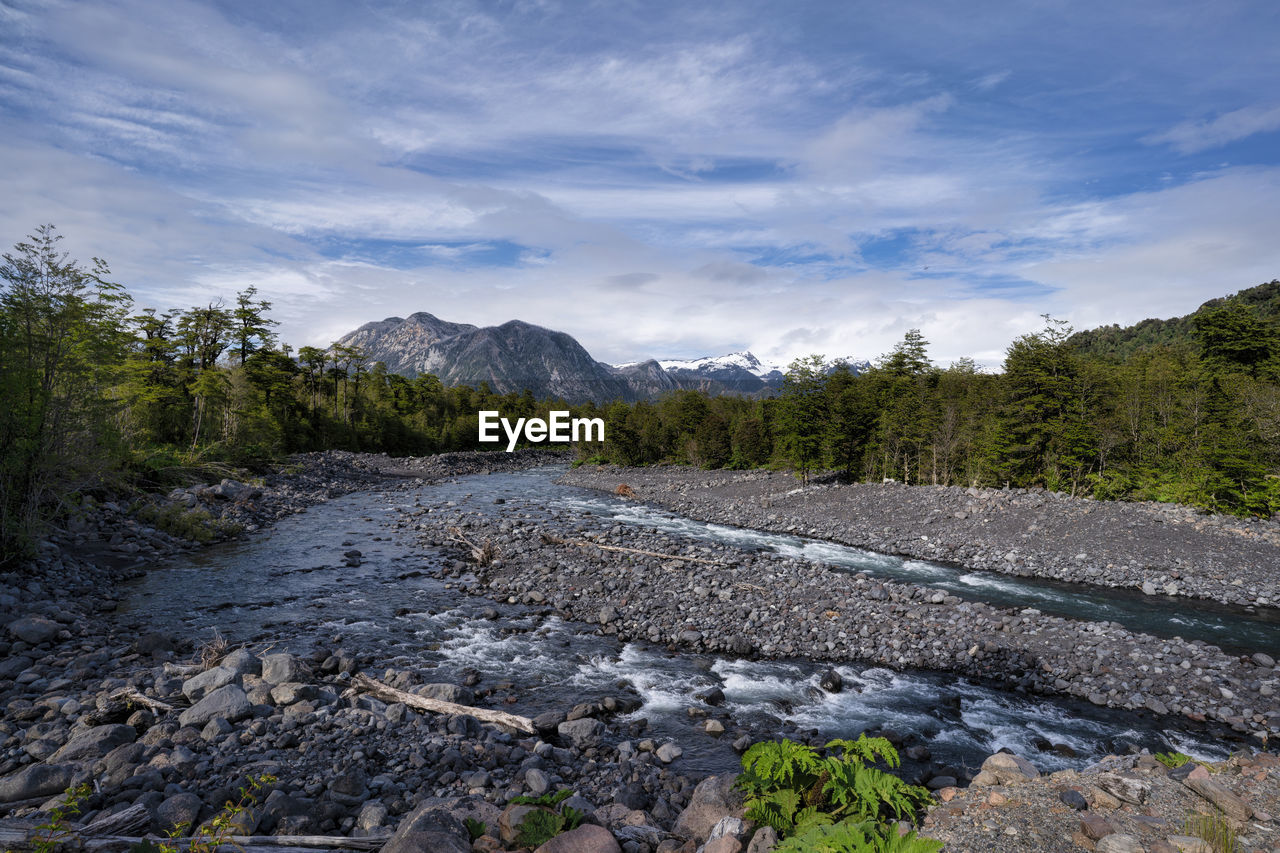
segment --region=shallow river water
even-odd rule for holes
[[[448,558],[392,530],[406,508],[454,503],[454,509],[520,517],[603,520],[823,562],[832,566],[933,586],[973,600],[1114,621],[1151,633],[1176,634],[1232,646],[1275,649],[1280,626],[1217,606],[1190,608],[1186,599],[1166,600],[974,572],[793,537],[705,524],[608,496],[553,483],[560,469],[473,476],[414,489],[354,493],[311,508],[244,539],[179,557],[146,573],[128,589],[119,609],[122,617],[204,640],[216,629],[230,640],[306,652],[316,643],[373,653],[386,665],[429,670],[430,680],[459,682],[469,671],[480,674],[480,689],[511,681],[500,693],[516,698],[506,709],[530,716],[634,687],[644,704],[634,716],[649,719],[649,736],[673,738],[684,748],[683,769],[722,772],[737,765],[729,743],[706,736],[686,713],[696,694],[718,685],[736,724],[762,736],[794,726],[834,737],[888,728],[928,747],[936,764],[971,768],[1000,747],[1009,747],[1048,770],[1079,765],[1131,745],[1218,759],[1235,747],[1198,728],[1080,703],[1015,695],[942,672],[898,672],[852,663],[838,667],[847,688],[840,694],[826,694],[816,685],[827,664],[801,660],[755,661],[700,654],[671,654],[663,648],[595,634],[594,627],[565,622],[544,610],[496,604],[464,593],[428,575]],[[364,554],[360,567],[344,566],[343,553],[355,547]],[[500,619],[484,619],[486,607],[498,607]]]

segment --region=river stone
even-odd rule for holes
[[[449,683],[430,683],[421,686],[414,691],[418,696],[464,705],[471,705],[475,702],[474,692],[468,688]]]
[[[1095,853],[1144,853],[1144,848],[1139,839],[1135,836],[1127,834],[1111,834],[1098,841],[1095,848]]]
[[[621,849],[617,841],[608,830],[593,824],[585,824],[575,829],[556,836],[537,848],[533,853],[620,853]]]
[[[262,665],[260,660],[247,649],[241,648],[232,651],[225,656],[220,663],[220,666],[228,668],[240,675],[260,675]]]
[[[304,675],[301,664],[294,655],[287,653],[268,654],[262,657],[262,679],[268,683],[274,685],[303,681]]]
[[[605,733],[605,727],[603,723],[592,718],[584,718],[576,720],[568,721],[557,725],[557,733],[562,741],[581,751],[601,744]]]
[[[526,771],[524,778],[524,785],[531,796],[540,796],[548,791],[550,784],[548,777],[543,771],[536,768],[532,768]]]
[[[820,685],[822,689],[830,693],[840,693],[843,689],[843,679],[839,672],[834,669],[829,669],[822,673],[820,680]]]
[[[776,831],[772,827],[764,826],[757,831],[752,838],[750,843],[746,849],[746,853],[770,853],[777,845],[779,841]]]
[[[656,757],[665,764],[669,764],[679,758],[683,753],[682,748],[673,743],[665,743],[656,750]]]
[[[1103,774],[1097,778],[1097,786],[1122,801],[1137,805],[1145,803],[1147,796],[1151,789],[1151,785],[1149,781],[1113,774]]]
[[[58,623],[43,617],[34,616],[17,619],[11,622],[7,626],[10,633],[14,636],[31,645],[36,646],[51,641],[56,638],[62,627]]]
[[[203,806],[202,800],[198,795],[188,792],[182,792],[169,797],[157,806],[155,812],[155,823],[158,830],[163,834],[185,825],[188,832],[196,826]]]
[[[1261,667],[1268,668],[1274,667],[1276,663],[1274,658],[1269,655],[1262,652],[1258,652],[1252,655],[1252,661],[1257,665]]]
[[[1021,757],[1008,753],[995,753],[985,760],[980,771],[972,780],[971,785],[979,787],[1012,784],[1039,778],[1039,771],[1032,763]]]
[[[381,849],[381,853],[470,853],[471,849],[468,832],[463,821],[437,804],[424,804],[402,819],[391,839]]]
[[[219,717],[234,722],[252,715],[252,706],[243,690],[237,685],[229,684],[213,691],[191,707],[181,713],[179,721],[182,726],[200,727],[211,720]]]
[[[204,671],[195,675],[183,682],[182,689],[183,694],[192,702],[197,702],[213,691],[228,684],[238,682],[238,675],[235,670],[229,667],[220,665]]]
[[[120,724],[99,726],[74,732],[69,741],[52,755],[51,760],[55,762],[64,761],[77,761],[101,758],[119,746],[133,742],[137,736],[136,730],[131,726]]]
[[[708,777],[697,785],[688,805],[679,815],[672,829],[673,834],[685,839],[695,840],[698,844],[705,842],[714,826],[725,817],[741,817],[743,813],[742,793],[733,787],[735,776],[730,774]]]
[[[388,810],[385,804],[377,800],[372,800],[364,804],[356,820],[356,826],[363,831],[369,832],[381,828],[388,815]]]
[[[71,784],[75,769],[73,765],[32,764],[16,773],[0,779],[0,803],[5,803],[51,796],[61,793]]]

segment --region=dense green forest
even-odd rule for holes
[[[295,451],[345,449],[412,455],[480,448],[477,411],[496,408],[507,418],[542,416],[554,408],[607,419],[605,444],[577,448],[580,457],[630,464],[677,462],[713,467],[789,466],[804,478],[818,469],[835,469],[852,478],[938,484],[1037,485],[1107,498],[1159,499],[1243,514],[1270,515],[1280,506],[1280,282],[1208,304],[1189,319],[1126,330],[1111,327],[1076,336],[1059,320],[1010,344],[1002,374],[983,373],[967,360],[942,368],[929,361],[926,341],[915,331],[859,376],[816,356],[793,362],[780,397],[762,400],[679,391],[654,402],[573,405],[470,387],[445,388],[430,374],[407,380],[349,347],[293,349],[278,340],[268,304],[250,285],[232,299],[179,310],[135,309],[131,298],[99,258],[84,266],[63,251],[55,228],[45,225],[4,255],[0,270],[0,563],[28,552],[34,536],[83,492],[166,487],[240,466],[256,467]]]
[[[621,464],[645,464],[671,460],[713,467],[745,467],[784,462],[803,476],[817,469],[835,469],[854,479],[878,481],[885,478],[913,484],[1038,486],[1108,499],[1143,499],[1182,502],[1217,511],[1268,516],[1280,510],[1280,282],[1275,281],[1210,303],[1186,319],[1146,322],[1130,329],[1110,327],[1073,336],[1066,323],[1046,317],[1043,330],[1017,338],[1008,348],[1002,374],[983,373],[966,359],[944,368],[930,362],[926,342],[916,330],[859,376],[839,364],[832,370],[817,356],[792,363],[781,395],[774,399],[709,398],[682,391],[656,403],[614,404],[606,410],[606,459]]]
[[[293,349],[277,339],[269,305],[249,286],[227,304],[220,300],[182,310],[135,309],[126,288],[111,281],[108,266],[98,258],[86,267],[63,251],[55,228],[45,225],[4,255],[0,270],[0,563],[29,551],[33,535],[80,493],[166,487],[224,474],[230,466],[255,468],[291,452],[343,449],[410,455],[496,447],[478,443],[478,411],[495,408],[509,418],[543,416],[552,408],[572,411],[575,416],[598,416],[595,406],[536,400],[529,394],[494,395],[487,386],[446,388],[431,374],[409,379],[389,372],[352,347]]]

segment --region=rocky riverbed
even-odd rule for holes
[[[504,731],[465,715],[429,714],[356,688],[360,672],[418,696],[492,708],[508,707],[522,673],[505,682],[473,675],[445,682],[378,650],[349,648],[343,630],[310,628],[305,654],[274,648],[292,637],[258,637],[248,648],[200,646],[189,636],[147,630],[112,614],[120,582],[140,570],[131,561],[192,547],[142,522],[122,501],[88,506],[82,523],[49,538],[32,570],[0,577],[0,816],[35,819],[72,783],[93,785],[80,820],[108,821],[116,835],[162,832],[181,822],[207,823],[248,776],[273,775],[256,805],[236,818],[241,835],[342,835],[357,849],[460,851],[512,847],[522,812],[510,799],[572,787],[571,806],[589,816],[587,825],[539,849],[667,853],[712,851],[766,851],[768,838],[742,822],[727,779],[681,770],[681,742],[650,733],[629,685],[588,696],[533,718],[534,733]],[[419,539],[424,571],[476,597],[586,624],[578,630],[667,644],[674,650],[718,650],[745,656],[877,661],[895,668],[921,666],[1000,681],[1015,690],[1061,692],[1115,707],[1220,720],[1247,738],[1277,729],[1274,664],[1224,655],[1214,649],[963,602],[921,588],[832,573],[802,562],[622,528],[595,518],[530,512],[516,504],[505,518],[422,498],[399,512],[398,536]],[[249,530],[357,489],[406,490],[459,475],[545,464],[548,454],[458,454],[415,461],[330,452],[299,458],[288,470],[255,482],[230,481],[171,493],[156,505],[205,510],[211,518]],[[990,846],[991,829],[966,823],[990,804],[961,808],[974,793],[947,791],[945,767],[920,775],[949,800],[930,822],[953,850],[1081,848]],[[740,750],[760,735],[818,740],[818,733],[789,725],[776,732],[749,731],[710,694],[686,699],[700,737],[723,737]],[[1274,829],[1276,770],[1264,762],[1234,790],[1250,805],[1250,820]],[[1043,837],[1060,836],[1059,815],[1035,814]],[[465,818],[485,822],[489,834],[472,845]],[[501,632],[533,629],[502,622],[502,611],[491,608]],[[949,781],[963,786],[974,774],[957,768]],[[1263,851],[1270,836],[1260,829],[1249,837]],[[1100,769],[1081,776],[1086,789]]]
[[[706,471],[685,467],[627,468],[583,466],[566,474],[565,483],[611,491],[625,481],[641,499],[698,519],[772,531],[799,533],[884,553],[952,563],[976,569],[1114,587],[1127,587],[1153,594],[1199,597],[1236,605],[1280,607],[1280,520],[1245,520],[1202,513],[1185,506],[1155,503],[1100,502],[1037,489],[992,489],[845,483],[829,478],[803,486],[789,472],[751,471]]]

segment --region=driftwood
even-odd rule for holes
[[[86,720],[95,725],[123,721],[140,708],[145,708],[160,716],[174,710],[173,706],[161,701],[146,696],[133,687],[117,690],[108,696],[97,698],[95,709],[87,713]]]
[[[470,550],[473,560],[478,564],[484,566],[489,565],[498,555],[496,548],[489,541],[485,541],[482,545],[478,545],[466,537],[458,527],[449,527],[447,531],[451,540],[467,546]]]
[[[141,804],[135,804],[119,812],[96,819],[79,830],[79,834],[87,836],[105,836],[128,835],[144,829],[151,821],[150,809]]]
[[[543,533],[542,540],[544,544],[558,544],[571,545],[584,548],[597,548],[602,550],[627,553],[672,560],[678,560],[716,565],[723,563],[719,560],[658,552],[619,546],[601,544],[585,540],[564,539]]]
[[[454,715],[469,715],[480,721],[531,734],[537,733],[531,720],[525,717],[495,710],[472,707],[450,702],[428,698],[396,689],[365,675],[355,675],[352,681],[353,687],[388,702],[399,702],[416,709],[436,713]]]

